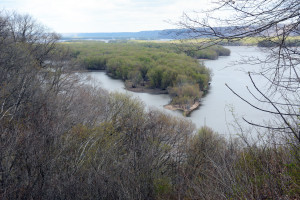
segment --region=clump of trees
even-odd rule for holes
[[[274,39],[266,38],[268,39],[264,38],[264,39],[258,42],[257,45],[259,47],[277,47],[280,42],[281,41],[276,38]],[[290,47],[299,47],[300,45],[300,39],[292,37],[288,37],[285,42],[285,46]]]
[[[274,142],[266,143],[262,141],[259,146],[244,140],[229,140],[213,132],[210,128],[204,127],[197,131],[189,121],[167,115],[155,110],[145,110],[143,103],[124,94],[110,93],[99,88],[83,85],[72,72],[73,66],[70,53],[55,42],[59,39],[57,35],[50,33],[29,16],[12,13],[0,13],[0,68],[1,72],[0,109],[0,199],[180,199],[299,199],[299,149],[294,146],[278,145]]]
[[[227,140],[217,134],[209,128],[204,127],[199,130],[198,134],[192,136],[189,142],[187,150],[187,164],[185,169],[186,181],[189,192],[189,198],[194,199],[295,199],[299,198],[299,168],[299,149],[296,149],[291,146],[284,146],[276,144],[273,133],[268,133],[273,136],[267,141],[261,140],[259,146],[246,139]]]
[[[169,93],[172,98],[171,104],[176,105],[183,105],[186,107],[183,109],[189,109],[190,105],[192,105],[199,100],[202,95],[202,94],[199,89],[199,85],[195,84],[196,85],[187,84],[183,84],[176,87],[173,87],[169,89]]]
[[[193,43],[189,40],[184,40],[180,43],[179,44],[176,40],[174,43],[165,43],[145,42],[141,42],[140,45],[142,45],[146,47],[153,48],[161,49],[165,51],[169,51],[177,53],[183,53],[191,57],[198,59],[207,59],[214,60],[218,58],[220,56],[229,56],[230,54],[230,50],[219,45],[215,45],[211,44],[207,45],[207,48],[203,49],[200,49],[196,47],[194,43]]]

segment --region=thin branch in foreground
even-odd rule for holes
[[[254,123],[247,120],[243,117],[242,119],[249,124],[254,126],[268,129],[279,130],[289,129],[289,127],[274,127],[266,126]]]
[[[231,90],[231,93],[232,91],[235,95],[248,104],[252,107],[263,112],[265,112],[278,115],[293,116],[300,117],[300,115],[299,114],[295,114],[283,113],[271,111],[260,108],[254,105],[239,95],[231,88],[227,85],[229,84],[225,84],[227,88]]]
[[[275,104],[285,106],[289,106],[300,107],[300,105],[289,103],[290,104],[276,102],[272,102]],[[261,100],[256,97],[251,91],[248,87],[246,87],[249,93],[258,101],[262,103],[269,103],[271,102]]]
[[[253,85],[258,92],[276,109],[281,118],[284,122],[287,125],[294,135],[298,140],[300,143],[300,137],[296,132],[291,126],[287,120],[287,119],[283,116],[287,114],[281,113],[281,112],[275,104],[264,94],[260,91],[253,80],[251,75],[250,72],[248,74]],[[300,115],[294,114],[288,114],[288,116],[297,116],[297,117]]]

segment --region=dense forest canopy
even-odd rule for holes
[[[0,13],[0,199],[154,199],[299,199],[299,150],[296,146],[284,144],[277,146],[273,137],[268,138],[268,142],[261,141],[260,145],[241,139],[230,140],[223,137],[207,127],[195,130],[194,125],[181,118],[172,117],[156,110],[145,110],[142,102],[126,95],[117,93],[110,93],[101,89],[82,84],[74,72],[74,52],[62,47],[58,42],[59,37],[55,33],[51,33],[29,16],[15,13]],[[295,140],[289,137],[287,144]],[[156,53],[144,51],[152,56]],[[96,54],[100,51],[95,49]]]

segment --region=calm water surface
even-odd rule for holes
[[[225,82],[240,95],[249,100],[254,100],[246,88],[247,85],[253,91],[253,87],[248,76],[247,71],[254,71],[261,67],[257,65],[237,64],[233,63],[248,56],[263,58],[265,54],[255,47],[228,47],[231,51],[231,56],[227,57],[221,57],[217,60],[208,60],[203,63],[214,72],[213,73],[210,90],[206,96],[202,98],[202,105],[187,118],[193,122],[198,128],[205,125],[212,127],[213,129],[221,134],[233,133],[231,124],[233,123],[234,119],[233,114],[241,121],[241,117],[245,117],[246,119],[255,123],[259,123],[269,119],[269,115],[257,111],[234,95],[225,85]],[[183,117],[179,111],[170,111],[163,108],[163,105],[169,104],[170,98],[168,95],[156,95],[144,93],[133,93],[124,89],[124,83],[120,80],[113,79],[109,77],[103,72],[89,72],[84,74],[91,77],[90,83],[101,87],[110,91],[115,91],[127,93],[143,101],[148,108],[155,108],[176,116]],[[264,87],[265,84],[262,80],[253,78],[259,86]],[[260,107],[264,105],[256,105]]]

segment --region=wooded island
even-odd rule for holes
[[[213,46],[204,50],[199,50],[189,43],[183,44],[159,43],[151,42],[113,41],[113,43],[79,41],[75,42],[63,43],[67,46],[71,48],[73,57],[77,62],[82,70],[105,70],[110,77],[124,80],[126,89],[134,92],[163,93],[169,94],[172,99],[169,105],[164,107],[172,110],[177,109],[182,110],[185,116],[199,106],[199,101],[203,94],[207,89],[211,78],[210,71],[196,59],[216,59],[220,56],[229,56],[231,51],[221,46]]]

